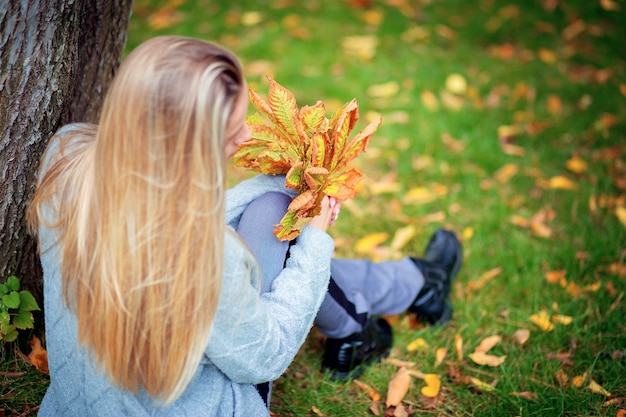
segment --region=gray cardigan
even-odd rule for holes
[[[315,228],[306,226],[291,251],[286,267],[274,281],[271,292],[258,296],[259,268],[255,258],[230,228],[225,237],[224,277],[218,307],[202,361],[194,378],[182,396],[168,407],[161,407],[143,391],[136,395],[114,386],[106,375],[95,370],[86,350],[77,344],[77,330],[76,317],[68,311],[62,297],[59,250],[55,242],[55,231],[40,227],[39,240],[44,278],[46,335],[51,381],[39,411],[39,416],[104,416],[268,416],[268,411],[255,388],[255,384],[278,378],[289,365],[307,336],[327,289],[330,275],[330,262],[334,245],[329,235]],[[236,226],[243,211],[252,200],[269,191],[279,191],[294,195],[284,188],[284,177],[259,176],[243,182],[227,192],[226,219],[230,227]],[[62,129],[61,133],[71,130],[71,126]]]

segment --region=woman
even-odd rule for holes
[[[236,55],[212,43],[171,36],[152,39],[139,46],[124,60],[105,99],[99,125],[75,124],[62,127],[50,141],[40,169],[40,181],[29,210],[30,225],[38,234],[44,277],[46,332],[51,382],[38,413],[43,416],[253,416],[268,415],[266,391],[256,385],[276,379],[287,368],[303,342],[323,301],[331,312],[338,305],[330,293],[331,258],[334,245],[326,230],[338,214],[339,204],[326,196],[320,213],[291,245],[279,248],[277,257],[249,248],[267,240],[266,221],[250,227],[250,219],[259,209],[270,222],[267,206],[283,210],[280,201],[291,199],[281,177],[258,176],[225,193],[225,162],[250,135],[245,123],[248,91]],[[340,307],[348,312],[347,317],[360,317],[355,326],[319,316],[321,329],[327,321],[329,344],[357,340],[348,353],[349,363],[334,363],[334,356],[346,358],[346,352],[327,353],[329,369],[340,366],[341,377],[384,354],[392,343],[390,329],[379,320],[370,320],[370,312],[359,312],[352,291]],[[446,277],[437,281],[438,291],[428,289],[427,280],[413,261],[402,265],[413,275],[402,279],[413,282],[401,309],[429,306],[443,320],[447,319],[449,283],[461,264],[454,238],[432,239],[429,260]],[[363,338],[378,339],[364,352],[357,351]],[[260,295],[261,277],[266,286]]]

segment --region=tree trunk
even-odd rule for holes
[[[42,307],[42,275],[36,252],[35,241],[28,233],[25,221],[25,210],[32,194],[39,161],[50,137],[61,125],[76,121],[97,122],[104,95],[122,57],[133,0],[0,0],[0,170],[0,283],[12,274],[19,277],[25,289],[32,291]]]

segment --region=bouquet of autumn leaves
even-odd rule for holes
[[[252,138],[241,145],[234,157],[235,165],[271,175],[286,175],[286,187],[294,189],[298,194],[288,207],[288,211],[274,230],[275,236],[282,241],[295,239],[307,223],[321,211],[321,201],[325,195],[343,200],[355,197],[355,187],[364,175],[359,170],[349,164],[357,155],[366,150],[369,140],[382,122],[382,116],[372,122],[362,131],[349,140],[349,136],[359,117],[358,102],[354,99],[344,105],[329,120],[326,116],[324,104],[319,100],[315,105],[298,108],[294,94],[269,77],[269,89],[267,102],[250,88],[250,100],[257,112],[246,119]]]

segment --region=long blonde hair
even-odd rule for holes
[[[67,305],[78,317],[78,340],[89,349],[98,365],[120,386],[134,392],[141,388],[167,405],[183,393],[197,369],[207,342],[221,287],[224,242],[225,138],[227,123],[244,84],[240,64],[234,54],[214,44],[187,38],[168,36],[153,39],[137,47],[123,63],[107,94],[98,126],[84,126],[61,138],[60,149],[52,155],[29,209],[30,226],[34,230],[40,225],[57,229],[62,250],[61,270],[64,295]],[[55,224],[45,223],[45,211],[52,202]]]

